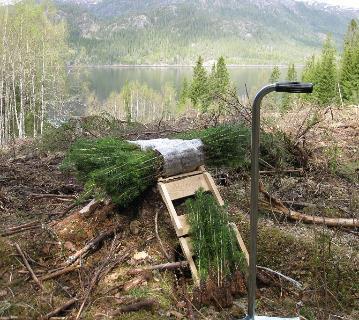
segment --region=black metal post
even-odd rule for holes
[[[311,93],[313,89],[313,85],[310,83],[286,82],[288,83],[281,83],[271,84],[264,87],[258,92],[254,100],[252,108],[252,126],[251,149],[251,189],[250,212],[250,245],[249,270],[248,293],[248,315],[245,320],[255,320],[255,315],[256,278],[257,250],[257,234],[258,212],[259,184],[259,160],[260,138],[260,107],[263,97],[269,93],[274,91],[278,92],[299,93]]]

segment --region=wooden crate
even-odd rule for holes
[[[183,252],[189,264],[193,279],[196,285],[198,285],[200,280],[197,269],[194,262],[194,257],[189,230],[190,228],[187,222],[187,214],[178,215],[174,206],[173,201],[191,196],[192,196],[201,188],[212,193],[214,197],[220,205],[224,205],[224,202],[210,174],[209,174],[202,165],[198,170],[188,173],[170,177],[168,178],[160,178],[158,181],[158,188],[169,213]],[[239,246],[244,253],[248,263],[248,252],[245,246],[242,238],[237,228],[234,224],[229,225],[234,229]]]

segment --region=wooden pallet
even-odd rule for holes
[[[214,197],[220,205],[224,205],[224,202],[210,174],[209,174],[202,165],[196,171],[167,178],[160,178],[158,181],[158,188],[169,213],[183,252],[189,264],[193,279],[196,285],[198,285],[200,281],[197,269],[194,262],[194,257],[189,230],[189,225],[187,222],[187,214],[179,215],[177,213],[173,203],[174,200],[182,199],[193,195],[201,188],[212,193]],[[238,243],[248,262],[248,252],[241,236],[237,228],[234,224],[229,225],[234,229]]]

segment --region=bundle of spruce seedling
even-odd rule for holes
[[[110,196],[113,202],[122,207],[126,207],[141,196],[145,190],[154,185],[158,177],[162,175],[163,158],[158,152],[151,150],[142,150],[135,144],[116,138],[102,138],[100,139],[81,139],[73,144],[64,161],[63,168],[76,170],[80,180],[84,182],[87,193],[95,193]],[[203,143],[206,164],[236,168],[248,164],[248,144],[249,134],[244,127],[237,125],[223,125],[216,127],[187,133],[176,137],[183,139],[199,138]]]
[[[114,203],[122,207],[128,206],[142,195],[144,191],[155,184],[156,180],[163,172],[164,159],[158,152],[151,150],[142,150],[135,144],[116,138],[102,138],[98,139],[80,139],[72,145],[63,163],[63,168],[74,169],[85,186],[85,194],[109,195]],[[206,165],[219,167],[223,166],[229,168],[249,168],[250,140],[250,129],[244,126],[226,124],[206,129],[192,131],[177,135],[172,138],[181,139],[198,139],[202,141]],[[277,149],[273,147],[274,136],[265,133],[265,143],[261,151],[270,159],[275,158],[279,154]]]
[[[236,238],[233,229],[229,227],[228,215],[226,211],[225,207],[219,205],[212,195],[199,190],[193,198],[186,201],[186,211],[188,215],[191,228],[191,238],[196,258],[196,263],[201,281],[206,281],[209,279],[218,285],[218,287],[222,287],[226,280],[229,280],[236,270],[244,270],[245,262],[244,254],[239,250]]]

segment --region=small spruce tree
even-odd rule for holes
[[[190,98],[192,102],[195,107],[199,107],[205,109],[207,108],[207,101],[209,89],[208,82],[208,77],[207,72],[203,65],[203,59],[200,55],[193,70],[193,78],[190,91]]]
[[[278,66],[274,66],[274,67],[270,76],[269,81],[271,83],[275,83],[279,81],[280,77],[280,70]]]
[[[335,50],[330,36],[328,36],[324,44],[319,64],[316,70],[315,77],[316,79],[315,84],[314,95],[320,105],[327,105],[334,102],[337,96],[337,72],[336,65]]]
[[[312,95],[303,95],[303,99],[314,102],[322,106],[335,102],[338,96],[337,93],[337,72],[335,50],[330,36],[328,36],[323,46],[321,55],[318,60],[314,56],[306,62],[302,75],[302,81],[315,83],[314,90]]]
[[[218,60],[217,63],[215,70],[215,77],[218,90],[221,93],[225,93],[228,88],[230,84],[230,76],[224,59],[222,55]]]
[[[359,29],[357,21],[354,18],[350,23],[348,29],[344,42],[344,49],[341,63],[340,76],[340,81],[342,92],[343,98],[344,100],[356,103],[359,95]]]
[[[282,106],[281,104],[282,110],[282,111],[286,111],[288,110],[291,103],[295,97],[287,93],[285,93],[284,95],[283,93]],[[287,75],[286,80],[292,82],[297,81],[297,73],[294,64],[290,64],[288,67]]]
[[[178,104],[178,108],[180,111],[185,107],[188,97],[189,99],[190,89],[190,84],[189,84],[187,79],[185,78],[183,81],[181,91],[179,97]]]

